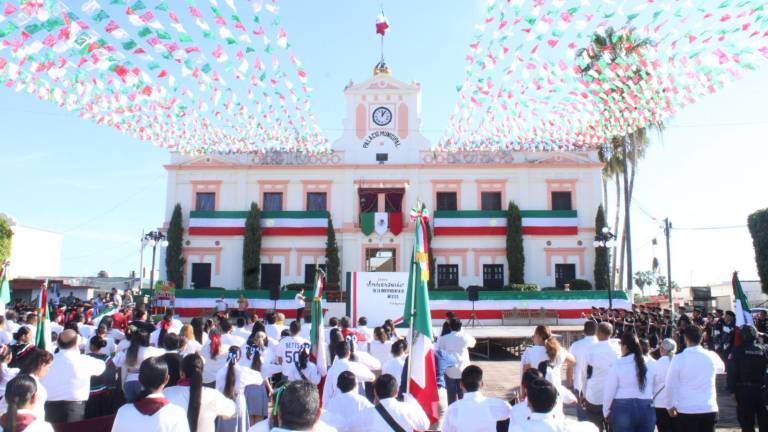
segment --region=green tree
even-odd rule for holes
[[[327,233],[327,238],[325,254],[326,270],[326,284],[334,284],[338,286],[340,279],[340,263],[338,247],[336,239],[334,226],[331,217],[328,218]]]
[[[637,271],[634,276],[634,284],[640,289],[643,296],[645,296],[645,287],[647,286],[649,287],[653,285],[656,280],[653,272],[649,271]]]
[[[525,259],[523,245],[522,218],[519,207],[511,200],[508,205],[507,216],[507,224],[506,251],[509,275],[509,284],[524,284],[524,269]]]
[[[432,241],[433,235],[431,227],[431,224],[428,220],[425,224],[427,233],[427,243],[429,247],[428,252],[429,275],[428,284],[428,289],[432,290],[436,288],[436,282],[437,278],[436,269],[436,259],[432,252]]]
[[[11,251],[12,236],[13,234],[10,225],[6,219],[0,217],[0,267],[10,257]]]
[[[753,242],[756,263],[761,284],[762,291],[768,294],[768,209],[762,209],[750,214],[748,218],[748,226]]]
[[[167,236],[168,245],[166,251],[165,261],[166,267],[166,280],[174,283],[178,289],[183,288],[184,276],[184,269],[185,261],[182,254],[183,242],[183,237],[182,212],[181,205],[177,203],[175,207],[168,227]]]
[[[659,289],[659,294],[669,294],[667,284],[667,280],[666,276],[662,275],[658,275],[656,279],[656,283]],[[679,289],[679,285],[674,281],[672,281],[671,288],[674,289]]]
[[[610,289],[610,276],[609,251],[608,247],[595,247],[594,277],[595,287],[598,290],[606,290]],[[605,217],[605,213],[602,205],[599,205],[597,212],[595,223],[595,231],[599,236],[603,228],[607,227]]]
[[[257,203],[252,202],[249,211],[245,224],[245,230],[242,259],[243,259],[243,287],[247,290],[254,290],[259,289],[260,275],[260,261],[262,237],[261,228],[261,211]]]

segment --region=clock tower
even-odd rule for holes
[[[419,153],[430,149],[430,142],[419,132],[421,106],[420,101],[421,90],[419,82],[407,84],[397,80],[391,76],[389,69],[385,64],[379,63],[374,69],[373,77],[359,84],[349,83],[344,90],[347,106],[347,115],[343,122],[343,134],[333,144],[333,151],[343,151],[345,163],[366,164],[393,164],[416,163],[420,162]]]

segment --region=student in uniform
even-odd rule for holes
[[[157,357],[163,355],[164,350],[150,346],[149,340],[150,336],[148,333],[140,329],[134,327],[129,329],[130,335],[130,346],[124,351],[120,351],[113,360],[115,366],[121,369],[121,376],[126,402],[133,402],[136,398],[141,390],[141,386],[139,382],[139,368],[144,360],[151,357]],[[166,369],[168,365],[163,365]]]
[[[511,423],[508,432],[597,432],[597,427],[589,422],[579,422],[570,420],[554,415],[552,411],[557,402],[558,393],[554,385],[546,379],[537,379],[527,385],[527,403],[532,413],[522,421]]]
[[[276,350],[277,363],[282,365],[282,373],[284,377],[287,377],[295,367],[294,363],[298,361],[299,354],[303,348],[305,344],[310,343],[299,336],[301,328],[300,322],[295,320],[290,323],[289,329],[290,331],[290,336],[283,338],[279,343]]]
[[[621,357],[614,362],[604,382],[603,399],[603,416],[610,421],[611,430],[620,431],[654,432],[656,420],[653,404],[653,382],[655,370],[653,366],[646,363],[639,341],[634,333],[626,332],[621,337]]]
[[[168,381],[168,369],[163,359],[159,357],[149,357],[142,362],[139,369],[139,381],[144,389],[138,396],[133,403],[129,403],[121,407],[118,411],[113,424],[112,432],[133,432],[137,431],[170,432],[186,432],[190,431],[185,410],[180,407],[170,403],[163,395],[164,388]]]
[[[19,368],[10,368],[8,365],[12,358],[11,348],[7,345],[0,345],[0,396],[6,393],[4,392],[9,381],[19,374]],[[0,415],[5,413],[7,409],[6,399],[4,397],[0,397]]]
[[[246,353],[241,357],[240,366],[251,369],[261,373],[264,379],[262,384],[255,384],[247,385],[244,390],[245,394],[247,409],[251,424],[254,424],[269,416],[269,400],[272,393],[272,387],[270,383],[270,379],[271,374],[267,372],[270,366],[277,366],[275,365],[268,365],[264,363],[267,358],[266,353],[268,348],[258,344],[267,340],[266,335],[262,332],[258,332],[256,337],[249,338],[249,343],[246,348]],[[273,367],[272,370],[280,370]]]
[[[205,362],[206,366],[203,372],[203,381],[205,386],[215,388],[216,377],[219,370],[225,367],[227,363],[227,353],[230,347],[222,344],[220,333],[216,328],[210,330],[208,343],[202,347],[201,354]]]
[[[90,377],[90,390],[85,409],[85,418],[94,418],[114,414],[117,408],[115,405],[115,393],[119,380],[119,373],[113,362],[109,361],[111,357],[106,352],[107,341],[99,336],[93,336],[89,342],[89,348],[86,355],[104,363],[105,369],[101,375]]]
[[[323,406],[334,396],[339,392],[335,384],[340,374],[345,371],[350,371],[356,376],[358,383],[374,381],[375,377],[369,368],[362,364],[350,359],[350,345],[343,341],[336,343],[334,349],[336,358],[332,365],[328,370],[322,394]]]
[[[405,393],[405,403],[397,400],[398,391],[397,382],[391,375],[386,374],[379,377],[374,384],[376,399],[376,404],[361,411],[353,421],[353,430],[372,432],[389,432],[396,429],[395,425],[407,431],[423,431],[430,427],[430,421],[420,405],[410,394]]]
[[[202,348],[202,344],[196,340],[193,328],[190,324],[184,324],[181,329],[179,336],[184,340],[184,344],[179,348],[179,354],[183,357],[192,354],[199,354]]]
[[[15,343],[11,345],[12,359],[8,367],[17,368],[26,360],[27,355],[34,351],[35,345],[31,343],[31,332],[29,328],[25,326],[20,326],[14,334]]]
[[[325,405],[325,410],[335,415],[336,418],[342,419],[345,423],[336,428],[341,432],[352,431],[352,422],[364,409],[373,407],[373,404],[365,397],[359,394],[358,389],[357,380],[355,374],[349,371],[345,371],[339,374],[336,385],[338,391],[334,397]]]
[[[49,352],[43,349],[35,348],[26,357],[25,361],[20,369],[20,373],[28,375],[34,379],[37,389],[34,406],[35,415],[41,420],[45,420],[45,403],[48,397],[48,393],[41,381],[48,373],[53,361],[53,355]]]
[[[287,370],[287,374],[284,375],[288,382],[292,381],[305,380],[317,386],[322,378],[315,363],[309,361],[310,353],[310,344],[306,343],[299,352],[298,359]]]
[[[446,412],[442,432],[492,432],[496,431],[497,422],[509,419],[511,414],[511,406],[505,401],[495,398],[484,397],[480,391],[483,386],[483,372],[481,368],[471,364],[462,371],[461,380],[461,385],[465,393],[463,398],[448,406]]]
[[[390,339],[382,327],[374,327],[373,334],[369,347],[369,353],[383,365],[387,363],[392,358],[391,355],[393,341]]]
[[[236,415],[230,419],[218,421],[217,432],[246,432],[250,424],[244,390],[249,385],[263,383],[264,379],[260,373],[250,368],[244,368],[239,365],[241,354],[239,347],[231,346],[226,357],[226,366],[218,371],[216,377],[216,389],[222,393],[236,404]]]
[[[24,374],[20,374],[8,382],[3,395],[3,400],[7,401],[8,411],[0,417],[0,432],[4,431],[23,432],[53,432],[52,426],[43,419],[34,409],[36,404],[37,388],[36,380],[29,376]]]
[[[215,423],[217,416],[226,419],[235,415],[236,411],[235,403],[216,390],[202,386],[202,380],[204,365],[202,357],[197,354],[190,354],[182,359],[181,370],[181,377],[177,386],[166,388],[164,394],[170,403],[178,406],[186,411],[186,417],[191,432],[215,432]]]
[[[398,387],[400,387],[400,381],[404,369],[405,363],[407,357],[406,352],[407,346],[405,340],[396,340],[391,346],[391,352],[389,360],[382,364],[381,374],[389,374],[396,378],[398,382]]]

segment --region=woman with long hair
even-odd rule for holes
[[[44,405],[47,400],[47,391],[40,380],[46,376],[53,362],[53,355],[49,352],[35,347],[26,357],[24,362],[20,369],[20,373],[31,376],[35,381],[37,387],[37,391],[35,399],[34,408],[35,413],[40,419],[44,419],[45,415]]]
[[[307,381],[315,385],[319,384],[321,376],[315,363],[309,360],[310,354],[310,345],[305,343],[299,352],[297,361],[293,361],[293,367],[287,368],[286,378],[288,382],[293,381],[298,381],[302,380]]]
[[[392,358],[391,353],[393,341],[389,337],[383,327],[375,327],[373,331],[373,339],[370,344],[369,349],[370,354],[379,361],[382,365],[389,361]]]
[[[7,345],[0,345],[0,395],[4,395],[7,383],[19,373],[19,369],[9,367],[9,364],[12,358],[12,353],[10,347]],[[0,398],[0,414],[5,413],[7,409],[6,398]]]
[[[25,326],[21,326],[13,336],[15,343],[11,345],[12,359],[10,362],[9,367],[16,368],[20,367],[25,360],[27,355],[34,351],[35,347],[32,340],[31,330]]]
[[[192,328],[195,341],[199,343],[201,346],[207,344],[208,340],[207,330],[210,329],[204,329],[204,324],[203,319],[199,317],[195,317],[190,321],[190,325]]]
[[[20,374],[8,382],[3,395],[3,399],[7,404],[7,412],[0,417],[0,426],[2,431],[35,432],[53,432],[52,426],[45,421],[44,417],[34,410],[38,388],[36,380],[28,375]]]
[[[272,363],[274,359],[273,351],[269,345],[269,340],[264,332],[258,332],[251,334],[245,347],[245,352],[242,356],[240,362],[240,367],[247,368],[260,372],[264,379],[263,384],[254,384],[246,386],[244,390],[248,414],[252,425],[268,416],[268,410],[269,400],[272,393],[272,387],[270,382],[270,378],[273,374],[281,372],[283,367]]]
[[[666,388],[666,379],[670,364],[677,351],[677,344],[672,338],[666,338],[659,345],[660,358],[654,363],[655,370],[653,382],[654,405],[656,414],[656,425],[658,432],[672,432],[676,430],[676,418],[670,417],[667,409],[672,407],[669,398],[669,394]]]
[[[640,343],[636,335],[632,333],[625,332],[621,338],[621,357],[614,362],[605,379],[603,392],[603,415],[611,426],[611,430],[634,432],[653,432],[655,428],[656,414],[653,404],[654,370],[653,366],[646,363]]]
[[[215,422],[217,417],[230,418],[235,415],[236,411],[235,403],[216,390],[203,386],[203,378],[204,362],[200,354],[190,354],[183,358],[181,365],[181,377],[177,386],[165,388],[164,394],[170,403],[186,409],[190,432],[212,432],[216,430]]]
[[[185,410],[178,406],[170,403],[163,395],[163,391],[168,380],[168,372],[167,365],[161,357],[151,357],[142,361],[139,370],[139,381],[143,389],[135,400],[122,406],[118,411],[112,427],[112,432],[133,432],[137,431],[170,432],[188,432],[189,428]]]
[[[85,410],[85,418],[91,418],[104,416],[113,414],[117,411],[114,405],[115,397],[115,392],[119,378],[119,372],[116,366],[110,361],[110,355],[106,352],[107,348],[107,340],[99,335],[91,337],[89,343],[89,347],[86,355],[99,360],[105,363],[105,371],[100,375],[90,377],[90,391]]]
[[[183,340],[182,346],[179,350],[179,354],[183,357],[192,354],[196,353],[200,353],[202,347],[202,343],[198,342],[196,338],[195,331],[192,325],[188,324],[184,324],[181,328],[179,335]]]
[[[236,415],[231,419],[220,421],[217,428],[217,432],[246,432],[250,426],[250,421],[247,410],[247,404],[245,399],[244,390],[248,385],[259,384],[263,383],[264,378],[258,371],[240,366],[241,352],[239,347],[231,346],[226,355],[226,366],[217,372],[216,381],[216,389],[222,393],[229,399],[235,402],[236,408]]]
[[[162,348],[164,344],[165,335],[171,331],[173,316],[172,312],[166,312],[160,322],[157,324],[156,329],[150,336],[150,344],[157,347]]]
[[[569,366],[575,363],[575,358],[565,348],[561,346],[557,338],[553,335],[548,326],[539,325],[535,329],[533,336],[533,345],[528,347],[524,352],[521,359],[521,371],[525,371],[530,368],[539,369],[544,377],[546,379],[558,387],[558,391],[561,391],[562,370],[564,365]],[[522,397],[525,397],[525,392],[522,388]]]
[[[396,328],[392,319],[388,319],[384,322],[383,326],[386,332],[390,339],[391,340],[396,340],[400,338],[398,334],[397,333]]]
[[[345,339],[341,332],[340,328],[331,328],[329,335],[329,347],[335,347],[339,342],[345,342]],[[330,361],[331,365],[335,360],[336,356],[335,350],[332,348],[330,350]]]
[[[144,360],[151,357],[158,357],[164,355],[164,350],[150,346],[149,340],[150,336],[146,331],[132,326],[129,327],[130,339],[130,345],[125,351],[121,351],[114,357],[113,361],[116,367],[120,368],[124,394],[127,402],[131,403],[135,400],[141,390],[141,386],[139,382],[139,368]]]
[[[209,332],[209,342],[201,348],[201,355],[205,362],[206,366],[203,372],[203,379],[204,385],[211,388],[215,387],[217,373],[227,365],[227,353],[230,347],[222,343],[221,339],[221,335],[218,329],[212,328]]]

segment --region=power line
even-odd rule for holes
[[[697,231],[706,230],[719,230],[736,229],[745,228],[748,226],[745,224],[740,225],[715,226],[707,227],[679,227],[673,226],[671,230]]]

